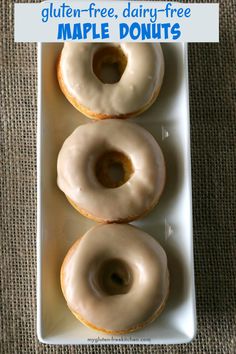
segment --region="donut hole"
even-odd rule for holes
[[[130,268],[128,264],[122,260],[118,259],[111,259],[102,263],[98,271],[97,278],[97,283],[100,289],[107,295],[114,295],[123,294],[127,293],[130,289],[132,285],[133,280],[132,279],[132,273]]]
[[[93,61],[93,71],[96,76],[102,83],[109,84],[113,84],[119,82],[125,70],[127,63],[127,59],[124,53],[120,47],[107,46],[100,49],[94,54]]]
[[[122,185],[128,181],[133,173],[133,169],[131,161],[124,153],[116,151],[108,151],[99,157],[95,168],[95,172],[97,179],[101,185],[107,188],[116,188]]]

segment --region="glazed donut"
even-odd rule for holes
[[[64,260],[61,270],[61,287],[68,306],[72,312],[82,323],[91,328],[105,333],[116,334],[128,333],[142,328],[156,319],[163,309],[169,292],[169,275],[165,251],[155,239],[146,233],[130,225],[114,224],[103,224],[91,229],[71,247]]]
[[[151,134],[143,128],[133,123],[115,119],[111,120],[100,121],[79,126],[65,141],[59,153],[57,163],[57,183],[75,209],[85,216],[99,222],[127,222],[141,217],[153,208],[157,203],[163,190],[165,182],[165,163],[161,149]]]
[[[162,50],[160,44],[156,43],[108,43],[104,44],[98,43],[76,43],[66,42],[60,56],[57,71],[59,84],[62,91],[71,104],[89,118],[95,119],[118,118],[126,118],[138,115],[148,109],[158,96],[162,83],[164,72],[164,62]]]

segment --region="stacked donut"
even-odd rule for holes
[[[65,141],[59,153],[57,164],[57,183],[73,207],[81,214],[100,223],[90,230],[71,247],[64,260],[61,270],[61,287],[69,309],[80,321],[91,328],[107,333],[118,334],[138,330],[154,320],[163,310],[169,292],[169,275],[165,251],[156,240],[146,233],[128,224],[124,224],[142,217],[157,205],[164,188],[166,172],[163,154],[160,147],[152,135],[140,126],[123,119],[139,115],[151,106],[157,97],[161,87],[164,71],[164,61],[160,44],[144,43],[105,44],[91,43],[68,43],[64,44],[58,63],[58,81],[64,95],[74,107],[88,117],[96,121],[79,126]]]

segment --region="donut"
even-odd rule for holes
[[[125,224],[100,224],[91,229],[70,248],[63,262],[60,275],[62,291],[71,312],[85,325],[93,329],[110,334],[120,334],[127,333],[141,329],[153,321],[159,316],[165,305],[169,290],[169,275],[165,251],[155,239],[148,234],[133,226]]]
[[[164,72],[164,62],[162,50],[159,43],[78,43],[66,42],[61,52],[57,68],[57,74],[60,87],[65,96],[74,107],[88,117],[94,119],[121,118],[126,118],[139,115],[151,106],[158,96],[162,83]]]
[[[151,134],[143,128],[133,123],[116,119],[110,119],[81,125],[66,139],[59,153],[57,163],[57,185],[64,193],[73,207],[83,215],[98,222],[108,223],[115,222],[119,223],[132,221],[143,216],[156,205],[162,193],[165,182],[165,161],[161,150],[158,144]]]

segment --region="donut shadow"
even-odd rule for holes
[[[162,87],[158,98],[154,105],[153,109],[158,111],[158,105],[168,106],[172,102],[173,98],[179,90],[182,83],[184,72],[184,67],[180,60],[180,56],[177,51],[174,45],[166,44],[163,43],[162,46],[164,56],[165,64],[165,73]]]
[[[167,302],[167,309],[170,311],[174,310],[186,301],[188,297],[188,291],[190,287],[190,281],[192,281],[187,274],[187,266],[184,261],[185,259],[181,251],[177,248],[175,244],[170,242],[167,242],[165,247],[168,259],[168,264],[170,275],[170,287],[169,296]]]
[[[172,208],[175,201],[183,187],[184,183],[184,168],[183,153],[181,153],[181,148],[177,143],[176,139],[170,137],[166,143],[162,142],[161,146],[164,156],[166,164],[166,182],[164,190],[159,202],[156,207],[156,210],[161,209],[164,211],[168,212],[169,209]]]
[[[153,134],[154,138],[158,141],[163,153],[165,159],[166,167],[166,181],[164,189],[162,194],[156,206],[142,218],[140,220],[147,222],[151,222],[153,218],[165,218],[174,207],[179,195],[183,189],[185,183],[184,174],[185,166],[183,154],[181,151],[181,147],[178,143],[177,139],[173,136],[168,138],[167,140],[161,141],[159,138],[160,134],[160,130],[156,129],[157,130],[152,129]],[[172,130],[171,125],[169,130]]]
[[[139,117],[128,119],[134,123],[137,123],[141,125],[152,122],[158,123],[162,120],[165,121],[167,117],[165,115],[168,109],[168,107],[172,105],[174,99],[178,93],[182,84],[183,79],[184,75],[184,69],[183,65],[180,61],[180,55],[178,51],[176,46],[172,44],[162,44],[162,46],[165,64],[165,71],[162,85],[158,96],[156,100],[147,110],[139,116]]]
[[[188,292],[191,286],[190,281],[192,281],[187,273],[188,271],[189,265],[186,264],[186,258],[183,254],[183,250],[178,240],[178,236],[181,231],[177,224],[171,225],[172,231],[172,235],[167,235],[165,221],[161,222],[147,223],[142,227],[136,223],[136,226],[140,227],[146,232],[156,239],[161,245],[165,251],[167,255],[169,272],[170,274],[170,287],[169,294],[166,305],[166,310],[171,311],[177,308],[187,300],[188,296]]]

